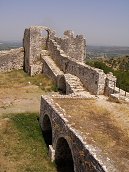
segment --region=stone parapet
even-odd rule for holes
[[[24,50],[21,46],[21,48],[13,49],[4,51],[0,51],[0,72],[8,72],[12,70],[17,69],[15,70],[21,69],[23,68],[24,54]]]
[[[84,62],[84,61],[86,57],[86,42],[83,36],[84,35],[76,35],[78,36],[74,37],[74,32],[69,30],[67,31],[65,31],[64,34],[64,38],[55,37],[54,39],[60,47],[65,53],[66,55],[71,57],[71,58],[75,59],[79,62]]]
[[[59,68],[65,73],[69,73],[78,77],[82,83],[85,88],[90,92],[93,94],[103,94],[104,92],[105,83],[106,75],[102,70],[94,68],[79,62],[77,60],[70,57],[65,54],[63,50],[61,50],[60,46],[53,40],[52,39],[49,41],[48,48],[50,55],[53,59]]]

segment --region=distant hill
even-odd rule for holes
[[[126,55],[129,55],[129,47],[125,47],[111,46],[87,46],[87,56],[89,59],[96,58],[104,57],[111,58],[118,57]]]
[[[117,70],[125,71],[129,71],[129,56],[127,55],[125,56],[124,56],[116,58],[112,58],[108,59],[109,58],[102,59],[102,60],[106,65],[110,67],[114,70],[116,71]]]
[[[8,50],[21,47],[22,45],[22,43],[20,42],[10,42],[0,41],[0,51],[3,50]]]

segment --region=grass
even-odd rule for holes
[[[71,126],[72,127],[80,132],[80,134],[83,138],[87,145],[92,145],[95,149],[100,150],[99,155],[101,157],[108,157],[115,165],[121,171],[128,171],[129,167],[127,162],[129,161],[129,110],[129,106],[126,104],[111,103],[104,100],[80,99],[73,99],[69,98],[65,99],[58,98],[54,98],[54,102],[59,104],[55,104],[58,110],[58,105],[63,109],[65,113],[64,116],[69,122],[68,122]]]
[[[99,147],[104,151],[106,150],[108,152],[109,147],[113,147],[115,144],[114,156],[117,148],[122,149],[121,154],[121,156],[127,156],[127,152],[125,155],[125,150],[128,150],[129,141],[128,132],[128,127],[122,126],[122,122],[118,121],[116,115],[114,118],[114,112],[112,112],[102,104],[103,103],[99,104],[98,105],[97,100],[89,99],[65,99],[55,98],[54,101],[60,105],[60,107],[64,109],[66,113],[66,117],[73,127],[82,132],[83,132],[83,136],[86,136],[87,140],[87,142],[92,143],[95,141],[95,144]],[[128,113],[129,115],[129,110],[128,106],[116,104],[110,104],[110,109],[114,107],[119,109],[119,115],[123,115],[123,119],[124,119],[124,115],[126,116],[125,120],[129,119]],[[90,138],[88,134],[88,133],[90,133]],[[112,111],[114,110],[113,108]],[[119,116],[118,119],[119,121]]]
[[[0,172],[55,172],[57,171],[54,164],[50,162],[48,155],[48,150],[44,141],[41,130],[39,124],[37,120],[37,115],[39,110],[40,98],[43,93],[52,91],[56,90],[55,84],[48,78],[42,74],[31,77],[22,70],[16,70],[6,73],[0,73]]]
[[[35,113],[22,113],[20,114],[11,114],[4,116],[5,117],[0,120],[2,121],[1,125],[0,140],[1,140],[0,145],[1,162],[0,171],[5,172],[5,171],[22,172],[56,172],[56,169],[53,163],[51,163],[48,157],[48,151],[42,136],[42,133],[37,120],[37,114]]]
[[[3,88],[18,87],[30,85],[30,84],[39,86],[43,91],[56,91],[56,87],[54,83],[47,77],[42,74],[36,75],[31,77],[26,73],[22,70],[15,70],[10,72],[4,73],[0,73],[0,88]]]

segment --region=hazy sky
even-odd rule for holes
[[[48,26],[56,30],[57,34],[62,34],[66,30],[74,30],[76,34],[84,34],[86,38],[87,44],[91,45],[112,45],[129,46],[129,0],[0,0],[0,40],[22,40],[25,27],[26,28],[35,25],[41,25]]]

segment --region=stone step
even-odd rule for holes
[[[47,50],[42,50],[41,52],[42,56],[49,56],[49,51]]]
[[[73,87],[79,87],[80,85],[75,83],[69,82]]]
[[[82,84],[81,86],[77,84],[78,85],[72,84],[71,83],[70,81],[69,84],[71,84],[72,87],[75,88],[82,89],[83,88]]]
[[[82,91],[86,90],[82,87],[75,87],[71,86],[71,88]]]
[[[83,85],[78,77],[74,75],[69,74],[65,74],[65,79],[70,88],[72,93],[77,93],[85,91],[84,87],[83,86]]]

